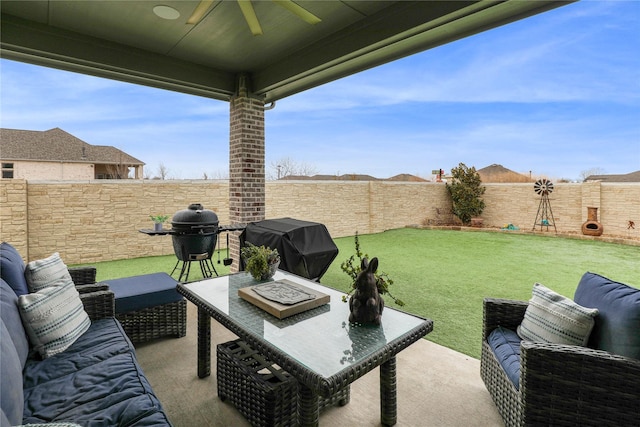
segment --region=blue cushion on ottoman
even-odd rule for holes
[[[515,331],[500,326],[491,332],[487,339],[489,345],[493,351],[496,358],[506,373],[508,377],[513,383],[518,390],[519,388],[520,364],[520,345],[521,339]]]
[[[181,301],[183,297],[176,291],[177,282],[170,276],[166,273],[155,273],[145,275],[135,276],[119,279],[105,281],[114,293],[115,299],[115,311],[117,314],[122,313],[126,313],[175,302]]]
[[[18,296],[30,293],[29,292],[26,279],[24,275],[25,269],[25,264],[21,256],[13,246],[3,241],[0,245],[0,277],[5,280]]]
[[[576,290],[574,298],[575,302],[586,307],[598,308],[599,312],[589,342],[590,347],[633,358],[640,359],[640,290],[593,273],[587,272],[583,276]]]

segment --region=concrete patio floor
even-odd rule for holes
[[[398,426],[500,426],[504,425],[480,377],[480,361],[423,339],[404,350],[397,357],[398,411]],[[138,345],[136,349],[139,361],[146,375],[175,427],[212,426],[248,426],[249,424],[231,404],[223,402],[217,397],[215,369],[215,345],[234,339],[236,336],[212,319],[212,376],[201,380],[196,375],[197,319],[197,308],[188,302],[188,315],[187,336],[179,339],[169,338]],[[353,383],[351,387],[351,401],[346,406],[329,408],[321,413],[320,424],[330,426],[380,426],[379,391],[379,373],[376,369]]]

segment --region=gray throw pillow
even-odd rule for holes
[[[598,310],[594,308],[586,308],[540,284],[536,283],[533,288],[532,297],[527,308],[522,322],[517,329],[518,334],[523,340],[585,346],[589,340],[589,336],[595,324],[594,318],[598,314]]]
[[[40,290],[61,279],[72,281],[72,280],[67,267],[61,259],[57,252],[45,259],[29,262],[27,265],[24,272],[29,292],[37,292]]]

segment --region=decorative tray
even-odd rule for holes
[[[285,279],[261,284],[238,289],[238,294],[241,298],[255,305],[276,317],[282,319],[325,304],[329,303],[330,296],[319,291],[312,289],[291,281]]]

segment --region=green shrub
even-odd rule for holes
[[[461,163],[450,171],[454,182],[445,184],[452,199],[453,209],[453,213],[461,220],[463,224],[467,225],[471,222],[471,218],[479,216],[484,209],[485,203],[481,197],[485,192],[486,188],[480,184],[482,183],[480,176],[474,167],[469,168],[463,163]]]

